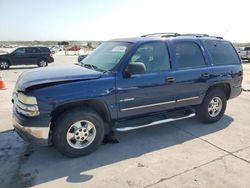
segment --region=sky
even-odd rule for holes
[[[116,38],[131,37],[135,37],[150,33],[161,32],[196,33],[205,33],[211,35],[221,36],[233,42],[250,42],[250,24],[249,20],[250,0],[0,0],[0,40],[4,41],[13,40],[99,40],[103,41]]]

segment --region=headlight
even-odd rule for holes
[[[31,96],[28,96],[22,93],[18,93],[17,96],[18,100],[24,104],[33,105],[37,105],[37,101],[35,97]]]
[[[22,93],[17,93],[17,99],[16,101],[14,96],[14,99],[16,108],[18,112],[26,116],[32,117],[34,116],[38,116],[40,113],[38,107],[36,98],[32,96],[28,96]]]

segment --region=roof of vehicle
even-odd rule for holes
[[[17,48],[43,48],[50,49],[48,47],[44,46],[21,46]]]
[[[213,40],[220,40],[224,39],[222,37],[214,36],[210,36],[206,34],[187,34],[169,33],[154,33],[152,34],[144,35],[140,37],[128,38],[120,38],[111,40],[109,41],[124,42],[129,42],[133,43],[140,42],[154,41],[165,40],[171,40],[175,39],[179,40],[188,39],[195,39],[200,38],[198,39]]]

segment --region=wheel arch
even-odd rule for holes
[[[209,88],[208,88],[206,93],[207,93],[212,90],[215,89],[219,89],[223,90],[224,94],[225,93],[227,100],[230,98],[231,92],[231,88],[229,83],[219,83],[209,86]]]
[[[97,113],[103,118],[104,122],[105,130],[105,134],[108,134],[110,130],[111,118],[109,110],[107,106],[103,101],[99,100],[85,100],[83,101],[78,101],[65,104],[59,106],[54,109],[50,115],[51,117],[51,128],[53,128],[53,125],[55,121],[59,116],[61,114],[71,109],[79,108],[84,107],[90,108],[90,109],[95,111]]]
[[[7,61],[9,64],[10,67],[12,65],[10,60],[6,58],[0,58],[0,61]]]
[[[48,58],[46,57],[42,57],[44,56],[40,57],[37,59],[37,63],[38,63],[43,60],[46,60],[44,61],[48,62]]]

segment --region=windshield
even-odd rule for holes
[[[131,43],[123,42],[106,42],[100,45],[100,46],[84,59],[80,62],[81,65],[87,67],[102,71],[108,71],[112,69],[119,63],[122,58],[128,51],[130,49]]]

